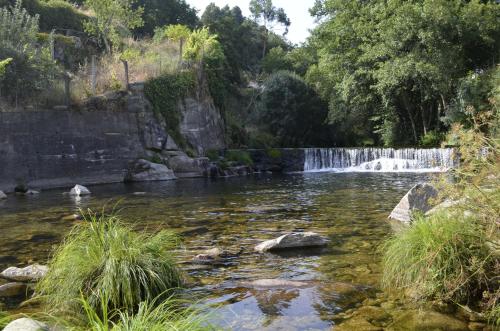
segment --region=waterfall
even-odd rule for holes
[[[448,148],[421,149],[413,148],[395,149],[389,148],[310,148],[305,150],[304,172],[330,171],[343,172],[444,172],[456,165],[454,149]]]

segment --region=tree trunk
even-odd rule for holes
[[[179,42],[179,68],[183,67],[182,66],[182,62],[183,50],[184,40],[181,38]]]
[[[421,114],[421,118],[422,122],[424,135],[428,134],[427,133],[427,125],[425,117],[425,110],[423,106],[421,104],[420,106]]]
[[[417,143],[418,141],[418,136],[416,127],[415,122],[410,109],[411,108],[410,103],[408,99],[408,97],[406,93],[403,93],[402,97],[405,110],[407,111],[408,117],[409,118],[412,129],[414,141],[414,143]]]

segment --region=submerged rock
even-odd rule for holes
[[[431,311],[410,310],[403,313],[396,318],[393,323],[388,326],[387,331],[426,331],[430,330],[441,331],[465,331],[469,329],[466,323],[451,316]]]
[[[140,159],[131,165],[125,178],[126,183],[127,182],[156,181],[160,181],[171,180],[176,179],[174,172],[165,165],[151,162],[143,159]]]
[[[288,280],[282,279],[261,279],[257,280],[248,282],[242,282],[241,285],[245,287],[258,288],[301,288],[313,286],[311,282],[299,281]]]
[[[47,325],[41,322],[28,318],[21,318],[13,321],[8,324],[3,330],[6,331],[49,331],[50,329]]]
[[[7,195],[2,191],[0,189],[0,200],[7,199]]]
[[[6,269],[0,273],[0,277],[10,280],[20,282],[35,282],[39,280],[46,275],[48,271],[48,267],[43,265],[35,264],[36,265],[31,265],[24,268],[10,267]]]
[[[437,197],[438,192],[432,185],[425,183],[419,183],[410,189],[404,197],[400,201],[390,214],[389,218],[397,220],[406,223],[411,223],[411,216],[413,212],[418,211],[425,213],[429,211],[433,206],[432,202],[431,200]]]
[[[241,251],[236,252],[232,252],[218,248],[217,247],[215,248],[209,249],[200,254],[196,255],[193,259],[194,264],[195,263],[202,264],[209,264],[216,263],[222,260],[238,256],[241,252]]]
[[[266,251],[284,249],[290,248],[313,247],[323,246],[327,245],[329,241],[325,238],[316,233],[312,232],[305,232],[301,233],[289,233],[281,236],[275,239],[265,241],[255,247],[255,250],[261,253]]]
[[[27,284],[23,283],[15,282],[11,283],[8,283],[0,286],[0,297],[17,297],[21,296],[26,295],[28,288]]]
[[[90,190],[84,186],[77,184],[70,190],[69,194],[73,196],[91,195],[89,194],[91,194]]]

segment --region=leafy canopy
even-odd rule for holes
[[[86,32],[99,38],[104,44],[107,52],[111,52],[113,46],[119,46],[121,40],[121,36],[129,30],[143,25],[143,21],[142,17],[144,10],[142,7],[134,8],[135,0],[85,0],[85,6],[91,10],[94,15],[84,24]]]

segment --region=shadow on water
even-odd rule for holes
[[[119,201],[119,214],[139,228],[154,231],[159,228],[170,228],[184,234],[184,247],[178,253],[180,262],[190,277],[193,286],[188,290],[193,297],[203,298],[202,303],[218,307],[212,321],[229,329],[240,330],[326,330],[336,323],[339,314],[360,305],[364,300],[380,296],[379,282],[381,273],[377,248],[392,231],[386,219],[391,209],[410,187],[430,176],[422,174],[312,173],[277,176],[261,176],[215,180],[189,179],[168,182],[103,185],[90,187],[93,194],[85,199],[76,200],[58,190],[43,191],[39,196],[27,197],[11,196],[0,205],[0,225],[3,229],[0,246],[0,268],[37,262],[44,263],[54,248],[77,221],[65,216],[77,213],[79,208],[101,209],[104,204],[111,208]],[[327,248],[287,251],[277,254],[256,254],[253,248],[259,242],[276,237],[287,231],[313,231],[328,237],[331,241]],[[192,264],[192,258],[203,250],[215,246],[240,251],[242,255],[214,266]],[[268,288],[242,286],[240,282],[249,282],[260,279],[282,279],[308,283],[306,287]]]

